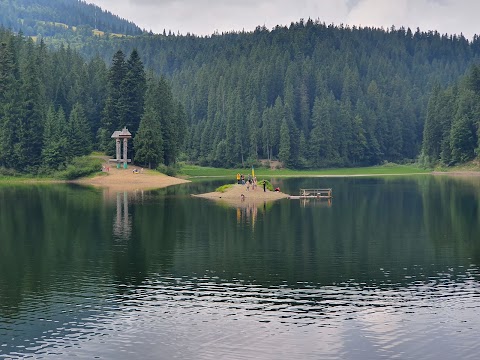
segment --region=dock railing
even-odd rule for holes
[[[331,198],[332,196],[332,190],[333,189],[330,188],[326,189],[300,189],[300,196],[305,197],[314,197],[327,198]]]

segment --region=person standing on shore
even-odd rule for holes
[[[264,179],[263,184],[263,189],[265,193],[266,191],[266,182]]]

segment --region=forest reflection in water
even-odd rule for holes
[[[407,358],[473,357],[479,351],[475,335],[479,331],[478,288],[480,256],[480,182],[478,178],[467,179],[422,176],[413,178],[327,178],[273,179],[286,193],[296,193],[299,188],[333,187],[335,196],[331,203],[284,200],[254,208],[223,206],[208,200],[192,198],[188,194],[212,191],[221,181],[201,182],[148,192],[124,193],[106,193],[96,189],[67,186],[0,187],[0,344],[0,357],[15,354],[42,354],[49,357],[72,355],[126,358],[133,356],[153,357],[161,349],[164,358],[192,356],[188,349],[198,348],[200,358],[214,358],[226,353],[234,357],[249,354],[271,359],[280,353],[288,357],[322,356],[328,358],[377,358],[402,354]]]

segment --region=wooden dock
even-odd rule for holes
[[[290,196],[290,199],[329,199],[333,198],[332,191],[331,187],[326,189],[300,189],[300,195],[298,196]]]

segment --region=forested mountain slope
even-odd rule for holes
[[[94,58],[87,62],[76,52],[66,46],[54,51],[48,49],[43,42],[36,45],[31,39],[0,28],[0,174],[13,172],[47,174],[67,168],[77,157],[88,154],[95,148],[111,154],[116,144],[110,139],[113,132],[127,125],[134,137],[134,152],[130,153],[137,163],[153,166],[174,163],[184,142],[185,120],[183,108],[173,96],[169,84],[163,77],[147,76],[137,52],[133,50],[127,58],[121,51],[116,51],[109,68],[101,58]]]
[[[309,21],[270,30],[261,27],[250,33],[231,33],[202,38],[191,36],[144,35],[133,39],[99,39],[97,43],[84,46],[80,51],[89,57],[98,53],[108,59],[119,46],[126,52],[134,48],[138,50],[146,66],[168,76],[171,80],[174,94],[181,99],[186,109],[190,124],[186,147],[189,159],[212,165],[233,165],[262,158],[279,159],[290,167],[308,167],[365,165],[416,158],[421,148],[427,105],[431,90],[435,84],[446,84],[456,81],[471,64],[478,61],[480,53],[480,41],[477,36],[471,43],[462,36],[441,35],[436,32],[413,32],[408,29],[381,29],[337,27]]]
[[[121,38],[92,36],[88,31],[72,36],[55,35],[55,40],[45,39],[46,44],[58,46],[58,38],[66,39],[69,45],[90,60],[100,55],[108,64],[120,48],[126,55],[136,48],[145,67],[168,78],[174,95],[184,106],[188,120],[186,140],[182,147],[186,159],[203,164],[219,166],[253,163],[259,159],[277,159],[290,167],[311,167],[369,165],[390,161],[397,162],[415,158],[420,154],[428,102],[433,88],[456,82],[471,65],[480,62],[480,40],[477,35],[471,42],[462,37],[402,28],[380,29],[334,26],[308,20],[270,30],[260,27],[252,32],[217,34],[205,37],[145,33],[141,35]],[[82,26],[93,28],[91,16]],[[56,3],[71,3],[66,0],[57,0]]]
[[[421,160],[428,165],[432,165],[440,163],[444,165],[454,165],[470,161],[480,154],[480,64],[472,66],[467,75],[457,82],[444,89],[436,85],[429,100],[425,125]]]
[[[84,1],[78,0],[0,0],[0,22],[4,27],[16,32],[22,31],[24,35],[31,36],[53,36],[65,33],[71,33],[74,31],[90,30],[97,29],[103,32],[113,33],[127,35],[138,35],[142,33],[141,29],[133,23],[119,17],[92,4],[88,4]]]

